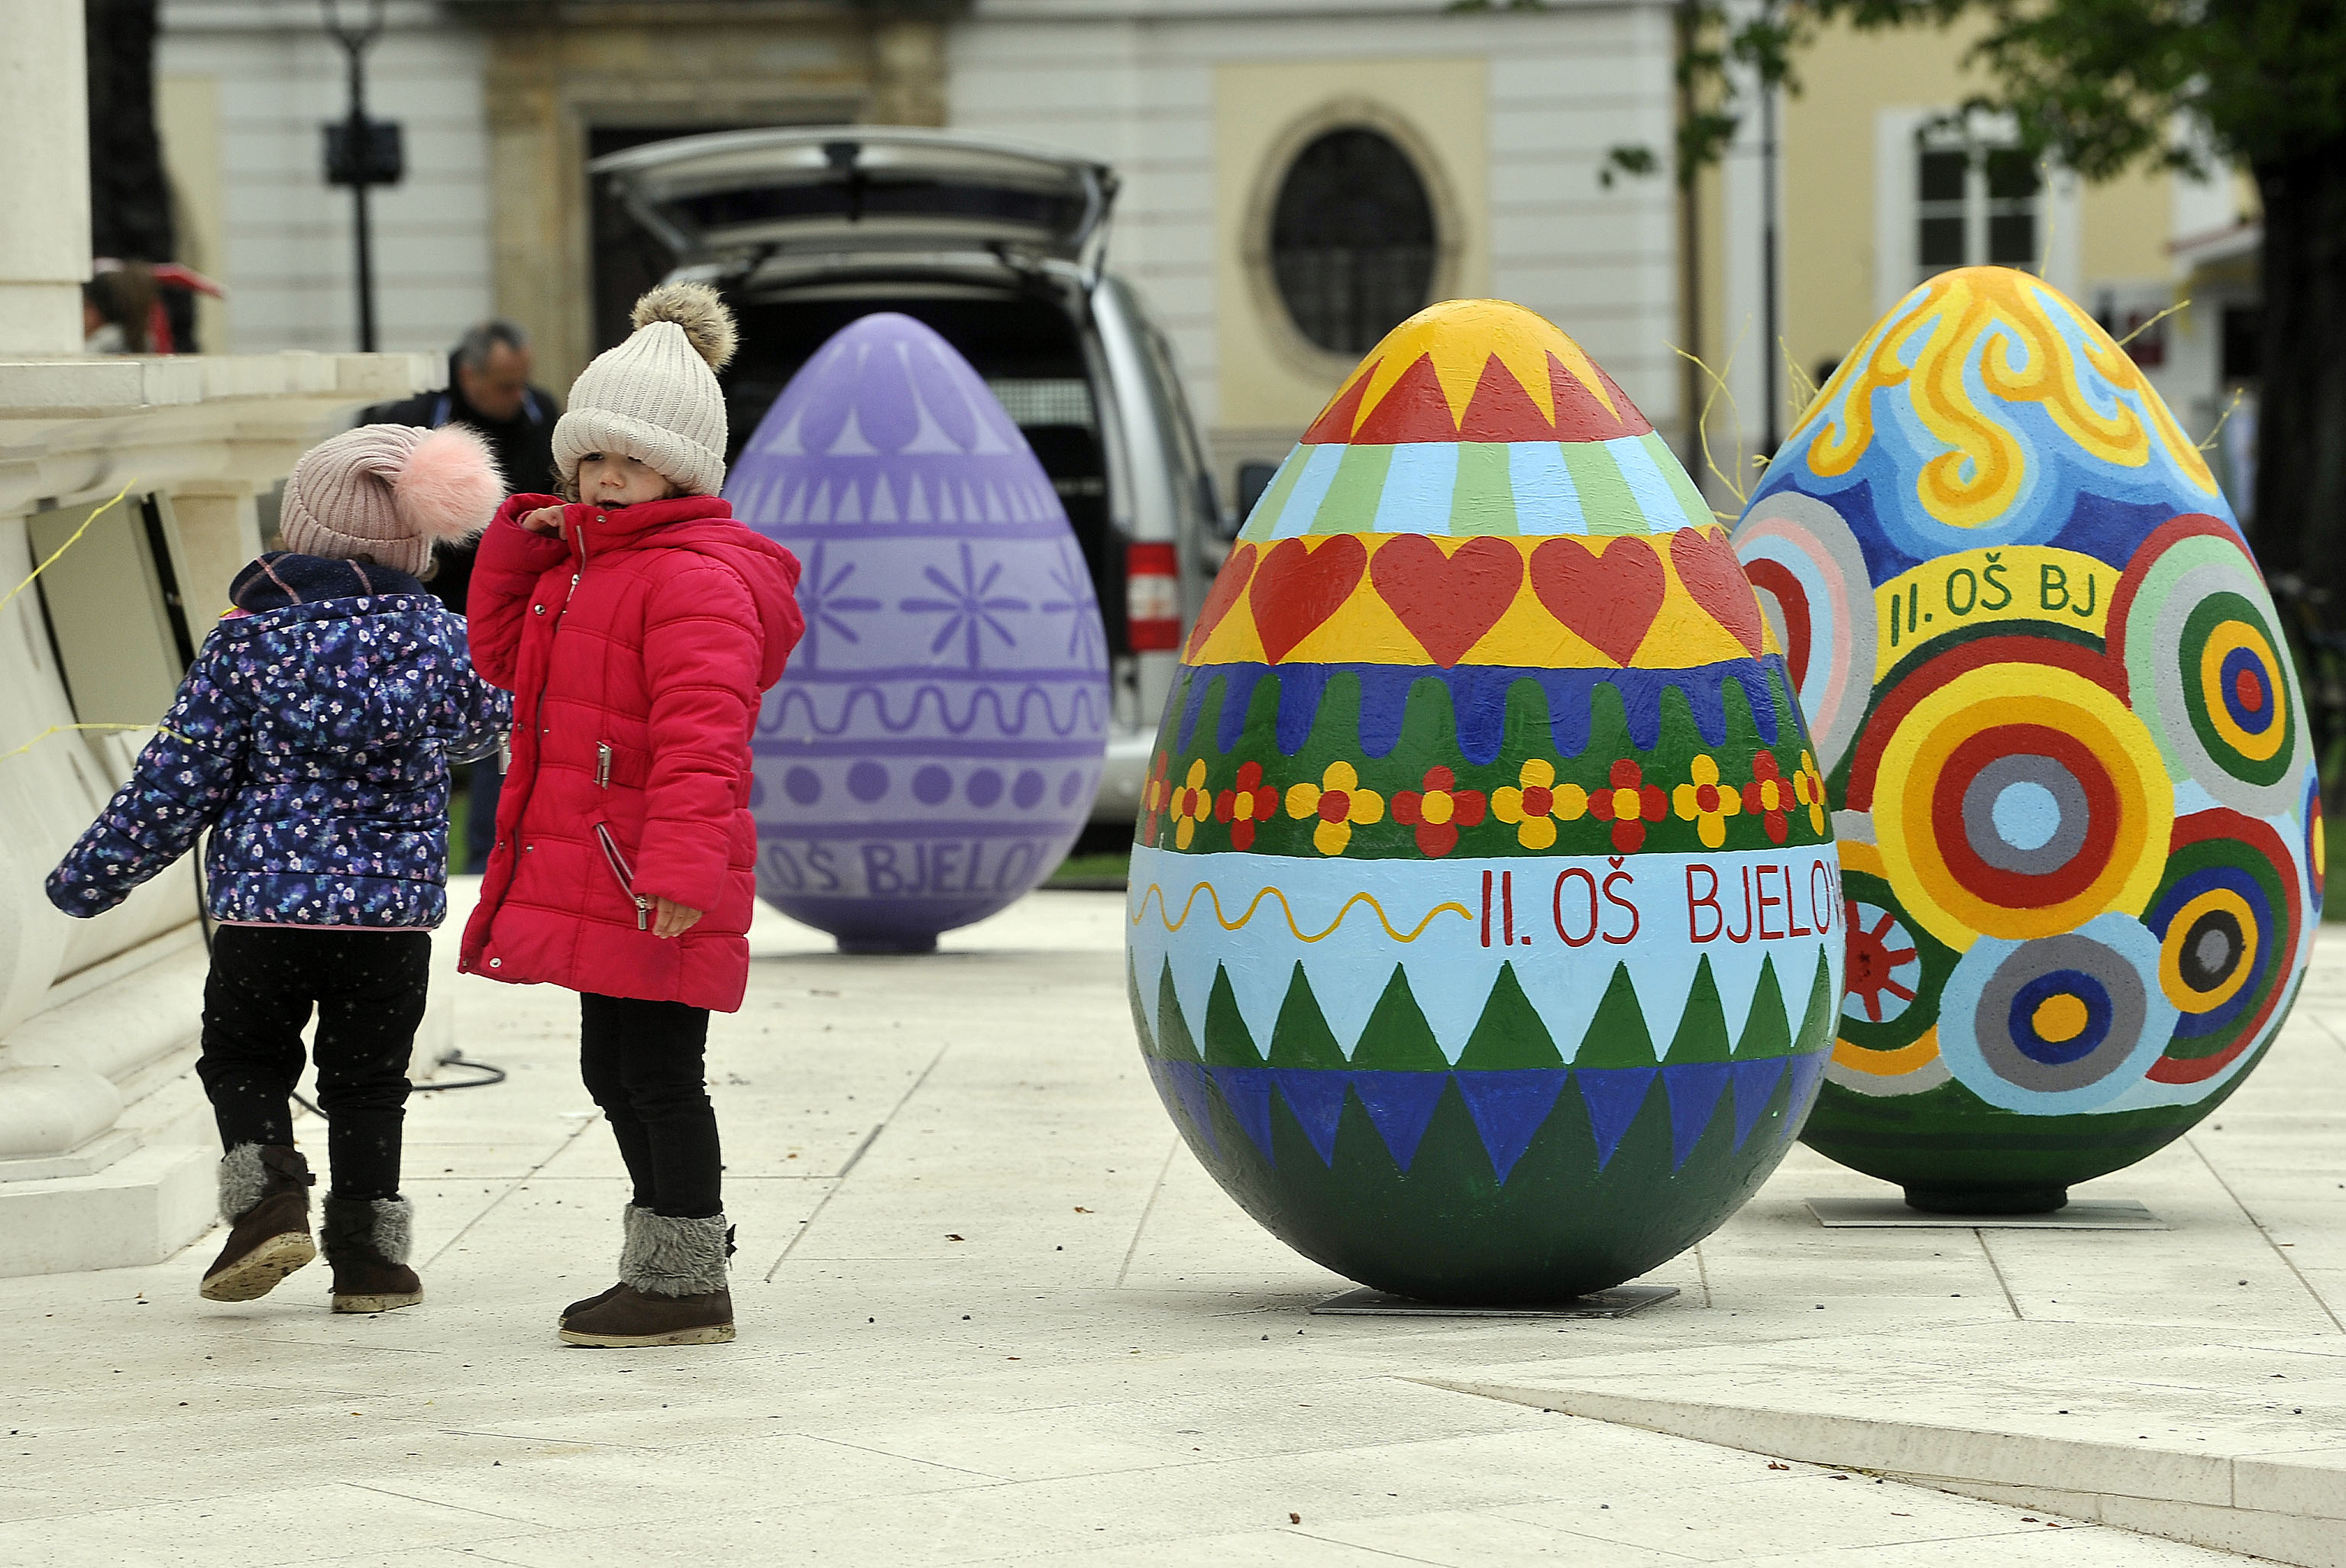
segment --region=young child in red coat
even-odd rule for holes
[[[618,1285],[564,1311],[562,1339],[598,1347],[712,1343],[733,1339],[718,1127],[704,1080],[709,1013],[739,1009],[746,989],[755,852],[750,743],[763,692],[777,681],[804,624],[792,596],[800,567],[789,552],[738,522],[722,498],[726,413],[715,372],[731,354],[734,323],[714,291],[699,284],[668,284],[638,300],[630,338],[597,359],[576,381],[552,442],[564,496],[513,495],[483,537],[469,591],[472,648],[480,673],[515,695],[512,751],[480,901],[465,930],[461,967],[496,981],[556,983],[581,993],[582,1077],[609,1122],[635,1188],[626,1210]]]

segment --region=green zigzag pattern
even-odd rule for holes
[[[1564,1067],[1567,1064],[1549,1031],[1515,978],[1512,964],[1504,966],[1456,1064],[1446,1061],[1412,993],[1403,968],[1396,964],[1350,1059],[1345,1057],[1326,1022],[1301,963],[1297,963],[1266,1050],[1247,1026],[1226,972],[1218,968],[1207,1009],[1202,1048],[1178,1002],[1168,962],[1158,975],[1158,1030],[1151,1033],[1137,976],[1127,958],[1127,983],[1136,1031],[1145,1055],[1215,1065],[1450,1071]],[[1617,1067],[1746,1060],[1799,1054],[1820,1047],[1812,1036],[1828,1038],[1838,999],[1831,993],[1829,959],[1821,952],[1798,1033],[1787,1027],[1784,999],[1771,957],[1764,962],[1740,1034],[1731,1032],[1708,957],[1700,962],[1682,1018],[1666,1050],[1658,1053],[1627,963],[1616,964],[1605,994],[1569,1066]]]

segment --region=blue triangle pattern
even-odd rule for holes
[[[1735,1105],[1735,1148],[1741,1149],[1769,1103],[1785,1069],[1786,1058],[1779,1056],[1738,1061],[1730,1064]]]
[[[1333,1147],[1343,1107],[1349,1074],[1344,1072],[1306,1068],[1270,1069],[1280,1092],[1323,1165],[1332,1166]]]
[[[1406,1174],[1426,1131],[1451,1074],[1439,1072],[1394,1070],[1356,1070],[1350,1074],[1354,1091],[1400,1169]]]
[[[1270,1069],[1213,1065],[1204,1069],[1210,1074],[1237,1122],[1268,1163],[1276,1164],[1272,1145],[1271,1115],[1272,1074]]]
[[[1190,1124],[1212,1153],[1219,1155],[1219,1138],[1211,1114],[1211,1093],[1203,1064],[1194,1060],[1160,1060],[1158,1064]]]
[[[1577,1069],[1572,1074],[1587,1110],[1596,1146],[1598,1170],[1603,1170],[1636,1117],[1659,1069],[1648,1068]]]
[[[1827,1051],[1817,1051],[1790,1058],[1791,1084],[1790,1100],[1784,1127],[1784,1135],[1789,1137],[1793,1130],[1802,1125],[1820,1088],[1827,1057]]]
[[[1562,1068],[1525,1068],[1457,1072],[1453,1075],[1483,1142],[1498,1180],[1503,1184],[1548,1116],[1570,1072]]]
[[[1662,1071],[1671,1119],[1674,1172],[1683,1166],[1708,1125],[1728,1083],[1732,1063],[1687,1063],[1665,1066]]]

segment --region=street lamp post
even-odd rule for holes
[[[325,125],[325,176],[329,184],[350,186],[353,196],[354,266],[360,351],[372,353],[377,348],[369,192],[373,186],[397,184],[403,172],[401,128],[397,122],[371,120],[366,112],[364,55],[383,31],[385,0],[364,0],[361,20],[344,21],[342,0],[321,0],[327,31],[343,48],[347,59],[348,107],[344,119]]]

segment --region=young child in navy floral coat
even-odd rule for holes
[[[219,1204],[232,1232],[200,1288],[210,1300],[252,1300],[318,1255],[308,1225],[311,1175],[292,1139],[289,1099],[305,1063],[301,1029],[317,1009],[316,1060],[332,1176],[322,1232],[336,1311],[373,1312],[420,1302],[422,1285],[407,1264],[412,1208],[398,1192],[407,1062],[425,1005],[431,932],[444,917],[449,764],[491,751],[509,719],[509,700],[474,672],[463,619],[447,612],[420,582],[434,542],[477,534],[498,504],[503,488],[484,445],[468,429],[371,425],[339,435],[305,454],[288,481],[281,514],[287,551],[262,555],[236,576],[230,611],[209,635],[136,772],[47,880],[48,897],[69,916],[96,917],[184,855],[208,828],[209,911],[216,922],[198,1065],[223,1140]]]

